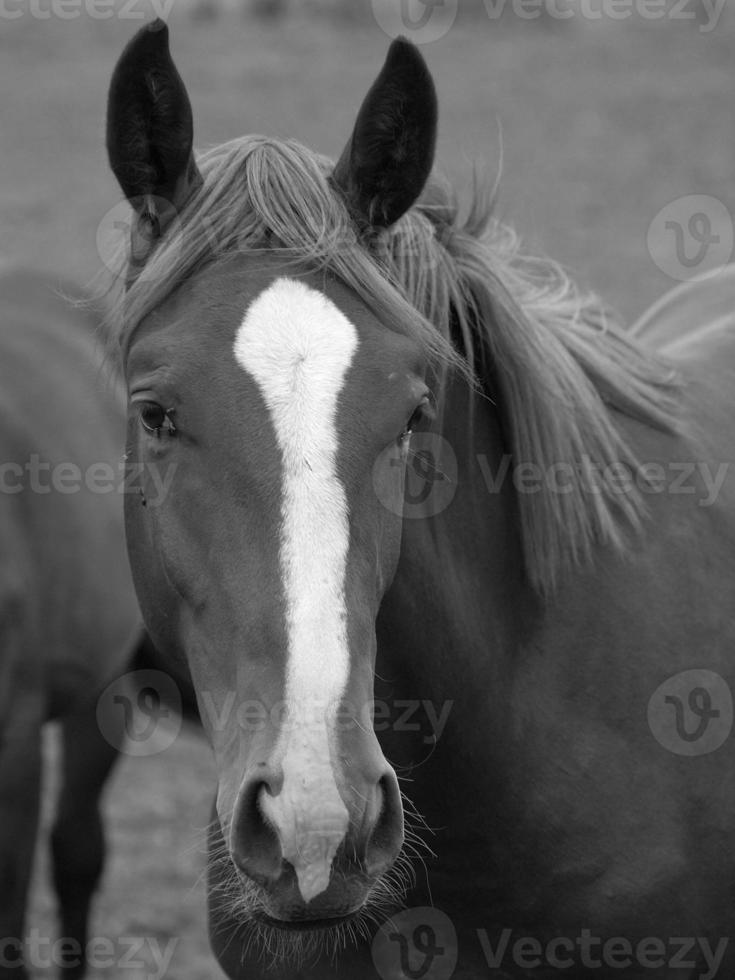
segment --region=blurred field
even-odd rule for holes
[[[492,175],[499,158],[501,125],[504,165],[499,211],[520,229],[532,249],[550,252],[586,284],[595,287],[628,319],[635,316],[672,284],[654,264],[646,251],[646,229],[660,208],[683,194],[708,194],[735,209],[735,73],[733,12],[728,6],[716,30],[703,35],[692,22],[642,23],[639,19],[590,25],[577,20],[549,27],[516,19],[493,24],[476,11],[470,16],[465,6],[448,36],[424,49],[436,77],[442,113],[439,164],[461,184],[475,160],[485,161]],[[15,20],[0,19],[0,76],[2,135],[0,150],[0,261],[29,263],[87,281],[98,269],[95,241],[97,225],[119,196],[103,155],[103,122],[107,80],[118,52],[141,20],[38,19],[25,15]],[[170,19],[174,54],[193,99],[197,144],[216,143],[248,130],[295,136],[327,153],[337,154],[349,132],[356,108],[381,63],[388,40],[368,16],[336,21],[299,10],[285,22],[266,25],[244,16],[236,0],[224,0],[220,16],[194,16],[195,0],[176,0]],[[204,887],[195,884],[202,865],[197,830],[208,822],[212,780],[207,749],[195,733],[187,732],[168,752],[148,759],[126,759],[107,798],[113,853],[93,928],[97,935],[146,935],[180,939],[168,976],[188,980],[219,976],[208,957],[203,910]],[[48,889],[42,882],[35,891],[33,923],[47,929],[51,912]],[[146,975],[127,968],[118,975],[132,978]]]
[[[91,980],[118,978],[133,980],[217,980],[223,976],[210,953],[206,932],[206,890],[202,874],[205,864],[204,828],[208,825],[215,784],[210,765],[210,753],[198,731],[186,726],[172,747],[156,755],[138,758],[124,757],[112,780],[105,805],[109,854],[104,883],[95,905],[90,937],[112,940],[114,966],[89,973]],[[46,837],[50,826],[55,784],[56,733],[52,725],[45,738],[46,787],[32,903],[28,928],[37,928],[43,937],[56,937],[54,898],[50,889]],[[160,973],[156,950],[163,952],[170,948],[174,951],[167,971]],[[32,974],[33,980],[56,975],[39,968]],[[107,949],[99,959],[100,967],[107,962]]]
[[[437,79],[441,102],[440,165],[457,179],[467,175],[472,161],[484,159],[493,171],[500,151],[499,126],[503,133],[504,171],[500,197],[500,212],[519,227],[531,246],[551,253],[631,318],[670,284],[646,254],[646,229],[661,206],[683,194],[706,193],[721,199],[731,212],[735,199],[733,9],[728,5],[716,30],[704,35],[689,21],[646,23],[639,19],[595,25],[576,19],[547,30],[537,23],[514,20],[492,23],[476,11],[472,17],[462,15],[446,37],[424,49]],[[102,142],[106,84],[116,55],[141,20],[36,20],[26,17],[0,21],[0,79],[3,95],[0,259],[27,261],[85,279],[96,269],[95,232],[100,220],[119,195],[107,170]],[[171,17],[174,52],[193,99],[197,144],[212,144],[249,130],[294,136],[330,154],[340,152],[360,99],[383,58],[388,39],[366,16],[351,24],[298,13],[269,28],[243,16],[239,0],[217,0],[226,10],[218,19],[192,19],[195,0],[175,0]],[[140,14],[149,0],[139,0],[133,10]]]

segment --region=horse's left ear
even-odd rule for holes
[[[437,125],[437,100],[434,84],[425,61],[415,46],[402,37],[391,44],[385,64],[361,106],[353,133],[334,170],[332,181],[344,196],[355,219],[362,228],[380,229],[392,225],[413,205],[421,193],[433,166]]]
[[[170,55],[167,25],[159,19],[141,29],[128,44],[115,67],[109,88],[107,118],[107,147],[110,165],[124,193],[138,215],[138,226],[133,235],[133,260],[143,261],[147,250],[154,242],[201,181],[193,156],[193,129],[191,105],[184,85]]]

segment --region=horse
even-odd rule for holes
[[[104,349],[99,336],[99,318],[78,290],[37,272],[7,269],[0,275],[0,565],[0,977],[16,980],[28,976],[24,965],[40,967],[28,954],[25,914],[37,828],[42,765],[40,732],[48,720],[60,723],[60,789],[51,834],[53,880],[60,907],[63,976],[76,980],[85,973],[89,904],[103,868],[105,847],[98,800],[124,736],[121,711],[112,698],[97,700],[107,685],[123,675],[144,634],[126,555],[121,494],[124,421],[122,398],[103,371]]]
[[[629,977],[688,978],[732,975],[735,842],[732,719],[735,541],[732,405],[735,394],[734,275],[695,285],[668,352],[670,303],[629,332],[595,294],[582,291],[554,261],[526,255],[515,233],[494,215],[492,193],[479,185],[464,205],[434,167],[438,97],[425,59],[407,39],[394,40],[337,162],[290,141],[251,134],[195,155],[190,97],[171,56],[167,26],[157,20],[131,38],[110,78],[106,142],[110,165],[131,208],[132,224],[112,311],[113,344],[128,390],[128,460],[137,467],[176,466],[176,476],[163,505],[153,510],[129,495],[125,502],[128,549],[144,621],[165,661],[188,665],[218,773],[208,853],[209,926],[212,948],[228,977],[327,978]]]

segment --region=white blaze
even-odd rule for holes
[[[327,297],[296,280],[280,278],[259,295],[248,310],[235,339],[234,351],[238,363],[255,379],[268,408],[282,456],[283,474],[280,556],[287,610],[288,660],[286,674],[286,713],[275,754],[285,777],[279,795],[264,795],[260,803],[264,817],[277,829],[284,855],[295,869],[301,893],[306,903],[327,889],[333,858],[348,829],[349,815],[337,787],[329,755],[335,716],[349,676],[349,653],[346,629],[345,578],[349,538],[348,512],[345,492],[336,473],[337,448],[336,415],[338,398],[359,341],[354,326]]]

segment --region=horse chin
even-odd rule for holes
[[[277,888],[266,891],[250,882],[244,887],[251,900],[250,915],[261,926],[287,933],[308,933],[338,931],[359,917],[369,902],[371,889],[363,880],[356,880],[348,883],[341,881],[337,887],[332,886],[322,895],[307,904],[303,900],[296,886],[295,876],[284,875]]]
[[[244,933],[246,949],[267,969],[279,969],[290,968],[294,973],[317,962],[322,956],[332,960],[344,950],[361,930],[361,918],[362,908],[347,914],[316,918],[286,918],[271,915],[262,909],[251,909],[247,931]]]
[[[274,895],[265,895],[261,890],[255,902],[252,887],[245,889],[250,895],[248,912],[249,928],[248,946],[264,963],[276,968],[290,967],[295,971],[315,962],[324,955],[333,960],[360,932],[363,914],[369,902],[369,895],[356,900],[352,895],[350,904],[329,903],[317,908],[301,903],[297,905],[283,897],[280,903]]]

